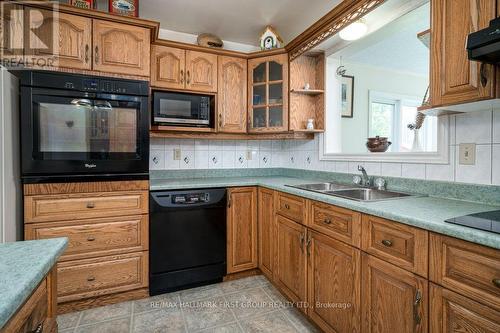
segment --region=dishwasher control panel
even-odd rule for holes
[[[207,202],[210,200],[209,193],[188,193],[184,194],[176,194],[172,195],[172,204],[190,204]]]

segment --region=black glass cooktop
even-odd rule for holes
[[[485,212],[468,215],[449,219],[444,222],[452,223],[469,227],[473,228],[487,231],[500,234],[500,209],[495,211]]]

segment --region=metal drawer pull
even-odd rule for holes
[[[496,287],[500,288],[500,278],[495,278],[491,280],[493,281],[492,282]]]
[[[186,82],[189,86],[190,82],[190,72],[188,69],[187,73],[187,77]]]
[[[95,203],[92,202],[88,202],[86,206],[86,207],[90,209],[95,208]]]
[[[181,77],[180,78],[180,83],[183,84],[184,82],[184,72],[182,69],[180,72]]]
[[[414,315],[414,320],[416,325],[419,325],[421,322],[421,318],[419,314],[419,306],[421,302],[422,298],[422,295],[419,289],[416,291],[415,300],[413,305]]]
[[[90,235],[87,239],[87,241],[95,241],[95,237],[91,236]]]
[[[284,204],[285,209],[290,209],[290,206],[288,204]]]
[[[94,59],[96,64],[100,63],[99,62],[99,49],[97,45],[95,48],[95,54]]]
[[[303,252],[303,247],[305,238],[304,234],[301,233],[299,236],[300,246],[301,252]]]
[[[85,46],[85,63],[88,63],[89,61],[89,46],[87,43]]]
[[[391,247],[393,245],[392,241],[388,240],[382,240],[381,242],[384,246],[389,247]]]
[[[323,221],[325,224],[331,224],[331,220],[328,218]]]
[[[87,277],[87,281],[90,282],[95,281],[95,277],[93,276],[89,276],[91,277]]]
[[[309,237],[306,243],[307,255],[310,256],[310,252],[311,238]]]
[[[38,324],[36,328],[34,328],[36,329],[28,333],[43,333],[43,322],[39,324]]]

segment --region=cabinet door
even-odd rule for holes
[[[130,75],[146,76],[150,76],[150,31],[149,29],[117,23],[99,20],[93,20],[93,43],[94,47],[93,54],[93,62],[94,70],[105,72]]]
[[[25,9],[25,22],[28,22],[29,26],[38,27],[33,29],[25,29],[25,49],[26,55],[30,55],[40,59],[46,58],[47,62],[39,62],[45,64],[50,67],[61,67],[74,69],[89,70],[92,68],[91,54],[92,41],[91,37],[92,31],[92,20],[89,18],[44,10],[29,8]],[[30,38],[34,33],[37,38]]]
[[[227,253],[228,273],[233,273],[250,269],[256,268],[258,264],[257,259],[257,191],[255,187],[245,187],[241,188],[232,188],[228,190],[228,199],[227,247]]]
[[[4,3],[1,6],[0,39],[0,57],[5,58],[17,59],[21,60],[23,55],[24,38],[23,33],[23,24],[24,20],[23,15],[23,10],[22,6],[14,4]]]
[[[273,275],[275,256],[275,244],[274,240],[276,239],[275,233],[276,229],[274,223],[274,192],[271,190],[259,188],[258,197],[258,227],[259,267],[264,274],[269,278],[272,279]]]
[[[284,132],[288,131],[288,58],[287,54],[283,54],[274,56],[252,59],[248,61],[248,101],[249,123],[249,132]]]
[[[277,259],[275,271],[275,281],[281,289],[291,300],[296,302],[305,301],[307,292],[306,285],[306,275],[307,269],[306,258],[306,228],[282,216],[276,215],[277,241]]]
[[[431,283],[430,290],[430,333],[461,332],[472,332],[493,333],[500,332],[500,312],[494,310],[451,291]]]
[[[217,92],[217,55],[207,53],[192,51],[186,51],[186,89],[191,90],[207,92]]]
[[[309,239],[308,278],[309,316],[326,332],[360,332],[360,322],[361,304],[360,299],[361,277],[361,252],[353,247],[316,232],[310,232]]]
[[[152,54],[151,59],[151,85],[155,87],[178,89],[184,89],[185,85],[185,50],[163,46],[157,45],[153,45],[151,49]]]
[[[246,133],[247,129],[247,110],[246,106],[247,96],[247,62],[245,59],[230,57],[220,56],[218,66],[218,131],[232,133]]]
[[[362,331],[367,333],[402,332],[427,332],[428,310],[428,281],[414,274],[371,256],[367,254],[362,254],[362,294],[364,298],[362,305]]]
[[[433,0],[431,3],[432,7],[431,70],[431,101],[433,105],[455,104],[493,98],[495,94],[495,66],[469,61],[465,47],[467,36],[471,33],[484,28],[488,26],[490,20],[496,17],[496,0]]]

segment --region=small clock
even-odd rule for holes
[[[274,29],[272,26],[267,26],[264,31],[261,35],[260,40],[260,46],[262,50],[267,50],[275,48],[279,48],[283,46],[283,41],[279,35]]]

